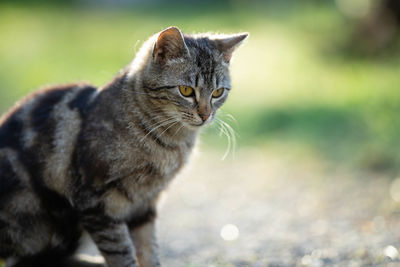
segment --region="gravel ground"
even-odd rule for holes
[[[400,257],[397,250],[400,246],[400,206],[395,200],[400,200],[400,182],[378,174],[352,173],[306,158],[298,159],[266,154],[255,150],[239,153],[235,160],[229,159],[222,162],[216,154],[203,153],[193,158],[191,164],[170,187],[165,200],[161,207],[158,225],[158,233],[162,260],[165,266],[328,266],[400,266]]]
[[[220,160],[222,153],[200,153],[192,159],[191,163],[173,183],[161,202],[158,223],[158,231],[161,259],[165,267],[178,267],[281,266],[400,266],[400,204],[400,181],[383,175],[352,172],[338,169],[317,160],[303,157],[297,158],[251,150],[239,152],[235,159]],[[90,250],[94,253],[93,246]]]

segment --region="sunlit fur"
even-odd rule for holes
[[[40,90],[21,101],[0,119],[0,258],[5,258],[7,266],[27,267],[32,266],[58,266],[63,261],[67,262],[74,253],[84,233],[88,233],[109,266],[159,266],[155,233],[156,204],[159,195],[187,161],[196,139],[199,128],[214,119],[216,111],[225,101],[230,90],[229,61],[233,50],[248,34],[226,36],[222,39],[211,35],[185,36],[176,28],[169,28],[150,38],[143,46],[133,62],[109,83],[98,89],[86,84],[73,84]],[[196,94],[187,98],[179,92],[178,85],[185,85],[193,88]],[[219,98],[211,98],[212,92],[219,88],[227,88]],[[228,126],[219,121],[226,133],[230,131]]]

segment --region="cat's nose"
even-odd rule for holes
[[[200,104],[197,109],[197,112],[199,116],[203,121],[203,122],[207,120],[210,116],[211,112],[211,110],[210,106],[206,105],[204,105]]]
[[[207,120],[209,118],[210,114],[211,113],[206,113],[204,114],[199,114],[200,118],[204,121],[203,122]]]

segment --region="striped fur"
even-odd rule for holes
[[[109,266],[127,267],[140,266],[159,266],[155,236],[156,202],[160,193],[186,162],[195,142],[199,127],[212,120],[216,111],[226,99],[230,86],[228,64],[232,50],[248,35],[222,36],[185,36],[176,28],[171,27],[152,37],[144,45],[134,61],[108,84],[99,89],[87,84],[73,84],[40,90],[21,101],[0,119],[0,257],[7,259],[7,266],[55,266],[68,261],[76,249],[83,233],[88,232]],[[189,99],[179,94],[178,85],[186,85],[194,87],[195,95]],[[220,99],[211,98],[212,91],[221,87],[228,88]],[[206,122],[200,117],[200,110],[212,110]]]

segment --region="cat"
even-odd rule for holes
[[[169,27],[151,37],[145,42],[133,61],[108,84],[98,89],[89,84],[72,84],[39,90],[18,103],[0,119],[0,258],[6,259],[7,267],[36,266],[58,266],[74,254],[83,233],[88,233],[101,253],[108,267],[160,266],[155,233],[156,205],[158,196],[187,161],[194,146],[199,129],[213,120],[217,110],[227,99],[230,89],[229,65],[233,51],[247,38],[248,33],[229,35],[200,34],[196,35],[185,35],[176,27]]]

